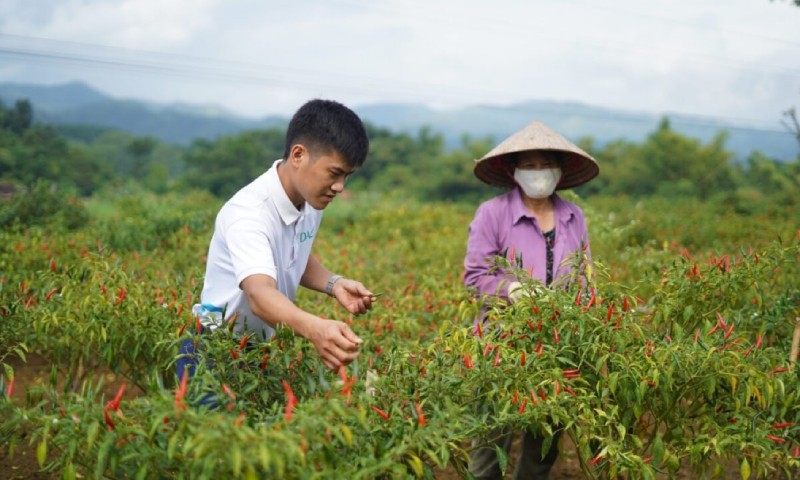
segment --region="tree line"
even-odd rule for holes
[[[33,107],[28,100],[19,100],[12,106],[0,105],[0,181],[17,189],[30,189],[39,181],[88,197],[104,189],[115,189],[130,183],[156,193],[177,192],[193,189],[204,190],[224,199],[263,172],[283,151],[284,130],[277,128],[249,131],[212,140],[199,139],[187,147],[174,146],[150,137],[136,137],[123,132],[84,125],[46,125],[33,122]],[[800,155],[792,160],[770,158],[755,150],[744,162],[735,162],[733,152],[726,150],[727,133],[721,131],[707,144],[671,129],[669,119],[665,119],[640,143],[620,139],[600,146],[590,136],[576,142],[597,159],[601,167],[601,175],[577,190],[580,196],[605,195],[687,197],[708,200],[720,199],[737,204],[767,200],[782,205],[793,205],[800,187]],[[479,182],[472,173],[473,160],[482,157],[499,139],[464,136],[458,149],[446,148],[443,135],[425,127],[415,133],[397,132],[367,124],[371,147],[367,161],[348,183],[347,189],[355,194],[401,195],[424,201],[475,201],[495,195],[497,191]]]

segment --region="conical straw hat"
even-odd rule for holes
[[[587,182],[599,174],[599,166],[597,161],[588,154],[556,132],[539,121],[534,121],[526,127],[510,136],[494,148],[483,157],[475,161],[474,172],[479,179],[491,185],[503,188],[512,188],[516,185],[513,179],[514,165],[508,161],[508,155],[513,153],[534,150],[546,150],[564,152],[562,159],[562,177],[557,187],[558,190],[571,188]]]

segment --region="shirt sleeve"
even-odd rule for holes
[[[497,295],[507,298],[507,282],[511,279],[499,269],[491,270],[495,256],[500,254],[502,249],[499,243],[498,226],[497,219],[487,204],[483,204],[477,210],[474,218],[469,227],[466,257],[464,263],[465,270],[464,283],[466,287],[476,289],[479,296],[488,295]],[[500,285],[505,280],[506,284]]]
[[[233,271],[238,285],[249,276],[256,274],[265,274],[277,280],[277,270],[272,251],[269,233],[265,225],[254,218],[241,218],[228,226],[224,233],[230,254]]]

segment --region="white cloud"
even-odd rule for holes
[[[766,0],[731,0],[722,5],[712,0],[595,1],[469,0],[358,2],[354,0],[243,0],[221,3],[216,0],[77,0],[33,2],[10,0],[0,3],[0,32],[82,43],[67,55],[101,55],[105,63],[31,57],[24,71],[50,69],[48,80],[77,77],[97,82],[107,91],[122,96],[203,103],[214,102],[250,115],[285,114],[312,96],[326,96],[357,104],[384,101],[453,106],[480,103],[505,104],[535,99],[571,100],[611,107],[653,111],[672,111],[737,118],[769,119],[792,101],[800,101],[800,56],[795,54],[800,44],[800,8]],[[24,47],[63,52],[57,43],[40,45],[23,39]],[[86,45],[113,45],[127,49],[94,49]]]
[[[44,2],[49,8],[32,11],[31,4],[40,2],[17,2],[26,5],[17,16],[12,11],[2,24],[2,31],[48,38],[140,49],[169,49],[184,45],[201,29],[208,26],[213,18],[211,14],[218,1],[213,0],[74,0],[55,2]]]

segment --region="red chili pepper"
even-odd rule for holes
[[[525,366],[526,362],[526,352],[523,350],[521,354],[520,361],[520,366]]]
[[[697,344],[698,340],[699,340],[700,332],[699,328],[697,328],[694,337],[694,344]]]
[[[609,304],[606,316],[606,322],[610,321],[613,315],[613,307],[614,307],[613,303],[609,303]]]
[[[482,322],[480,321],[478,321],[475,328],[475,333],[479,336],[477,337],[482,338],[483,334],[482,327]]]
[[[559,344],[559,333],[556,327],[553,327],[554,338],[554,342],[555,344]]]
[[[178,333],[179,338],[184,332],[186,327],[186,323],[185,323],[181,325],[178,332]]]
[[[534,405],[538,405],[538,401],[536,397],[536,393],[532,390],[530,392],[530,396],[531,400]]]
[[[420,426],[425,426],[427,422],[424,415],[420,404],[416,402],[415,401],[414,406],[418,416],[418,422]]]
[[[389,420],[389,414],[386,412],[375,406],[371,406],[372,410],[375,412],[385,420]]]
[[[795,425],[795,423],[791,422],[784,422],[780,423],[777,423],[773,424],[773,428],[778,429],[783,429],[791,427]]]
[[[483,357],[486,357],[493,347],[491,344],[487,344],[484,349],[483,352]]]
[[[202,333],[202,325],[201,320],[199,314],[196,318],[196,333],[198,334]]]
[[[771,434],[766,434],[766,438],[776,443],[782,444],[786,442],[785,438],[775,436]]]
[[[800,458],[800,445],[798,446],[796,446],[794,450],[794,457],[796,458]]]
[[[572,395],[572,396],[576,396],[576,394],[569,386],[565,385],[564,384],[563,389],[564,391]]]
[[[554,381],[555,387],[555,395],[558,396],[561,392],[561,388],[560,384],[558,380],[556,380]]]
[[[127,295],[127,291],[125,287],[121,287],[118,293],[117,298],[114,304],[116,306],[122,303],[125,299]]]
[[[6,390],[6,394],[7,398],[11,398],[13,394],[14,391],[15,377],[11,377],[9,381],[9,383]]]
[[[249,336],[250,335],[244,335],[239,344],[238,348],[240,351],[243,350],[247,343]]]
[[[264,354],[260,367],[260,368],[263,372],[266,368],[267,363],[269,359],[269,354],[268,352]]]
[[[222,388],[225,394],[226,393],[228,395],[230,399],[235,400],[235,395],[232,391],[228,386],[227,384],[222,384]]]
[[[286,380],[282,380],[283,387],[286,394],[287,399],[285,409],[285,419],[288,423],[290,421],[293,415],[293,411],[295,407],[298,403],[298,401],[293,392],[290,386]]]
[[[524,411],[527,405],[527,399],[523,397],[523,398],[519,407],[518,412],[520,414],[524,413]]]
[[[110,403],[105,406],[103,411],[104,417],[105,423],[106,421],[107,429],[110,431],[114,429],[115,425],[111,417],[109,412],[110,408]]]
[[[223,391],[228,395],[231,400],[232,401],[227,404],[227,410],[230,411],[235,407],[234,400],[235,402],[235,395],[232,391],[226,384],[222,384]]]
[[[580,377],[580,370],[578,369],[571,369],[567,370],[563,370],[563,374],[565,378],[575,378]]]
[[[623,304],[623,311],[625,312],[629,311],[630,307],[628,297],[624,297]]]
[[[55,260],[56,259],[51,259],[50,266],[51,271],[54,272],[57,270],[57,264]]]
[[[534,304],[532,307],[533,310],[536,315],[540,314],[540,311],[538,307]]]
[[[527,326],[533,331],[536,331],[536,327],[529,321],[526,321]]]
[[[575,298],[575,305],[580,307],[583,294],[583,288],[581,287],[578,292]]]
[[[512,404],[516,404],[519,400],[519,392],[516,390],[515,389],[514,395],[512,399]]]
[[[473,363],[471,354],[464,353],[463,356],[463,362],[466,368],[472,370],[470,369],[474,369],[474,363]]]
[[[724,340],[727,340],[731,335],[735,327],[735,324],[732,323],[726,333],[724,337]]]
[[[54,288],[49,292],[47,294],[45,298],[48,302],[54,294],[58,291],[58,288]]]
[[[762,336],[758,334],[757,339],[755,346],[756,349],[760,348],[762,344]]]
[[[727,329],[727,325],[724,319],[719,312],[715,312],[716,316],[718,320],[718,323],[723,330]]]
[[[239,426],[240,428],[243,423],[247,415],[245,414],[247,413],[242,412],[237,418],[236,422],[235,420],[235,425],[238,429]]]
[[[175,406],[177,410],[186,409],[186,405],[182,402],[185,397],[187,389],[188,377],[188,370],[184,370],[182,378],[178,388],[176,389],[175,396]]]
[[[233,360],[238,360],[239,356],[238,352],[232,348],[230,348],[230,354]]]
[[[788,371],[788,368],[784,367],[775,367],[770,373],[772,374],[783,373]]]
[[[621,314],[617,316],[617,319],[613,328],[614,331],[616,331],[619,329],[621,321],[622,316]]]
[[[535,348],[534,349],[535,352],[537,353],[538,357],[541,357],[543,352],[543,347],[541,339],[539,339]]]
[[[123,383],[119,388],[113,400],[110,402],[112,407],[115,411],[119,411],[119,406],[123,395],[126,389],[126,383]]]
[[[593,466],[600,462],[602,459],[602,457],[598,455],[599,456],[594,457],[589,463],[590,466]]]
[[[588,303],[585,308],[586,312],[587,311],[593,306],[594,306],[597,300],[596,289],[591,289],[591,294],[590,299]]]
[[[643,458],[643,463],[647,464],[651,462],[652,460],[652,456],[647,457]]]
[[[496,352],[496,355],[493,364],[494,367],[496,367],[500,364],[501,356],[501,352],[499,348],[498,348]]]

